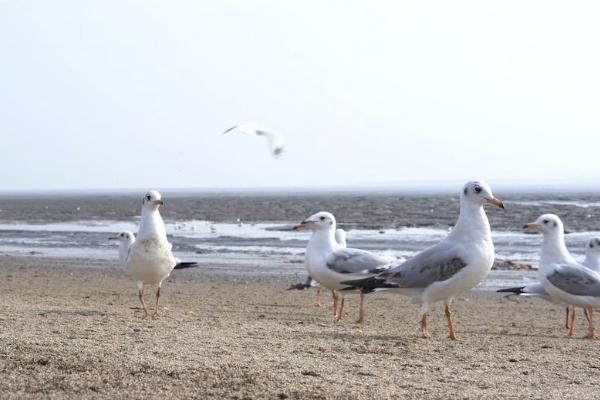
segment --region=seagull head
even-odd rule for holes
[[[596,237],[589,240],[586,246],[586,254],[600,255],[600,237]]]
[[[503,202],[495,197],[494,196],[490,187],[488,184],[482,181],[471,181],[466,183],[463,189],[461,197],[462,200],[468,202],[480,205],[491,204],[497,207],[504,209]]]
[[[549,235],[555,233],[560,233],[564,232],[564,228],[562,222],[558,216],[554,214],[544,214],[539,217],[535,222],[526,224],[524,227],[525,230],[530,231],[539,232],[545,235]]]
[[[303,221],[299,224],[293,227],[295,230],[302,229],[307,229],[315,231],[324,230],[335,230],[336,222],[335,218],[332,213],[322,211],[311,216]]]
[[[118,241],[122,243],[132,243],[135,239],[135,237],[133,233],[129,231],[125,231],[109,237],[109,240]]]
[[[157,191],[151,190],[144,195],[142,202],[142,207],[147,209],[151,211],[157,211],[160,206],[164,204],[161,194]]]

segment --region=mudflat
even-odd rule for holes
[[[343,321],[332,322],[330,295],[322,293],[323,308],[314,307],[315,291],[285,291],[288,285],[302,279],[285,273],[246,274],[243,267],[225,272],[215,263],[202,264],[199,269],[174,271],[162,287],[160,317],[143,319],[134,284],[112,261],[4,256],[0,261],[0,398],[179,398],[368,399],[391,398],[420,399],[494,399],[498,398],[593,399],[600,397],[600,342],[578,338],[587,332],[584,316],[578,309],[577,338],[567,338],[564,326],[564,308],[536,299],[510,300],[491,292],[472,291],[455,300],[453,305],[458,342],[448,340],[442,306],[438,305],[430,317],[430,339],[419,336],[419,307],[392,293],[368,296],[366,322],[363,331],[356,325],[357,297],[348,297]],[[146,290],[147,305],[153,304],[153,290]]]

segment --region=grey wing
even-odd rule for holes
[[[600,275],[583,266],[568,264],[561,264],[560,266],[547,276],[547,279],[556,287],[572,295],[587,296],[600,296]]]
[[[459,255],[459,250],[457,246],[447,242],[442,242],[437,245],[430,248],[394,268],[384,275],[387,275],[386,283],[393,284],[401,288],[424,288],[435,282],[444,281],[450,278],[467,266],[467,264]]]
[[[369,252],[357,249],[345,248],[336,251],[329,256],[327,260],[327,267],[336,272],[344,274],[369,273],[375,274],[380,273],[390,268],[391,265],[388,259],[381,257]]]

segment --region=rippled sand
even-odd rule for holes
[[[355,398],[359,399],[392,398],[471,398],[476,399],[499,398],[598,398],[599,342],[565,338],[563,309],[537,300],[510,301],[494,293],[470,293],[455,302],[458,342],[448,341],[441,306],[436,309],[431,318],[432,339],[421,339],[418,330],[418,307],[390,294],[368,297],[366,326],[362,334],[355,324],[356,299],[349,299],[344,320],[337,324],[331,322],[330,309],[313,307],[314,292],[287,292],[283,289],[296,280],[276,270],[241,277],[212,264],[195,271],[175,271],[162,291],[162,316],[158,319],[141,320],[134,285],[109,261],[47,259],[31,257],[2,257],[0,269],[0,398],[232,398]],[[578,314],[578,336],[585,333],[582,315]],[[328,304],[329,296],[323,294],[324,303]]]

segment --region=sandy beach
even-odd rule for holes
[[[353,322],[356,317],[356,298],[348,299],[344,320],[333,324],[329,308],[314,307],[314,292],[283,290],[299,278],[274,272],[241,277],[213,263],[194,270],[175,271],[164,286],[161,317],[143,320],[133,284],[112,261],[3,256],[1,261],[0,280],[4,283],[0,296],[0,398],[163,398],[167,395],[182,398],[320,398],[324,399],[411,398],[570,398],[587,399],[598,398],[599,342],[565,337],[562,309],[539,300],[520,299],[516,303],[491,292],[471,292],[454,302],[458,342],[448,341],[441,307],[437,307],[431,319],[431,339],[420,338],[418,328],[418,307],[399,296],[381,295],[368,297],[366,326],[362,333]],[[585,334],[584,318],[578,313],[577,336]],[[324,304],[329,304],[329,297],[324,293]]]

